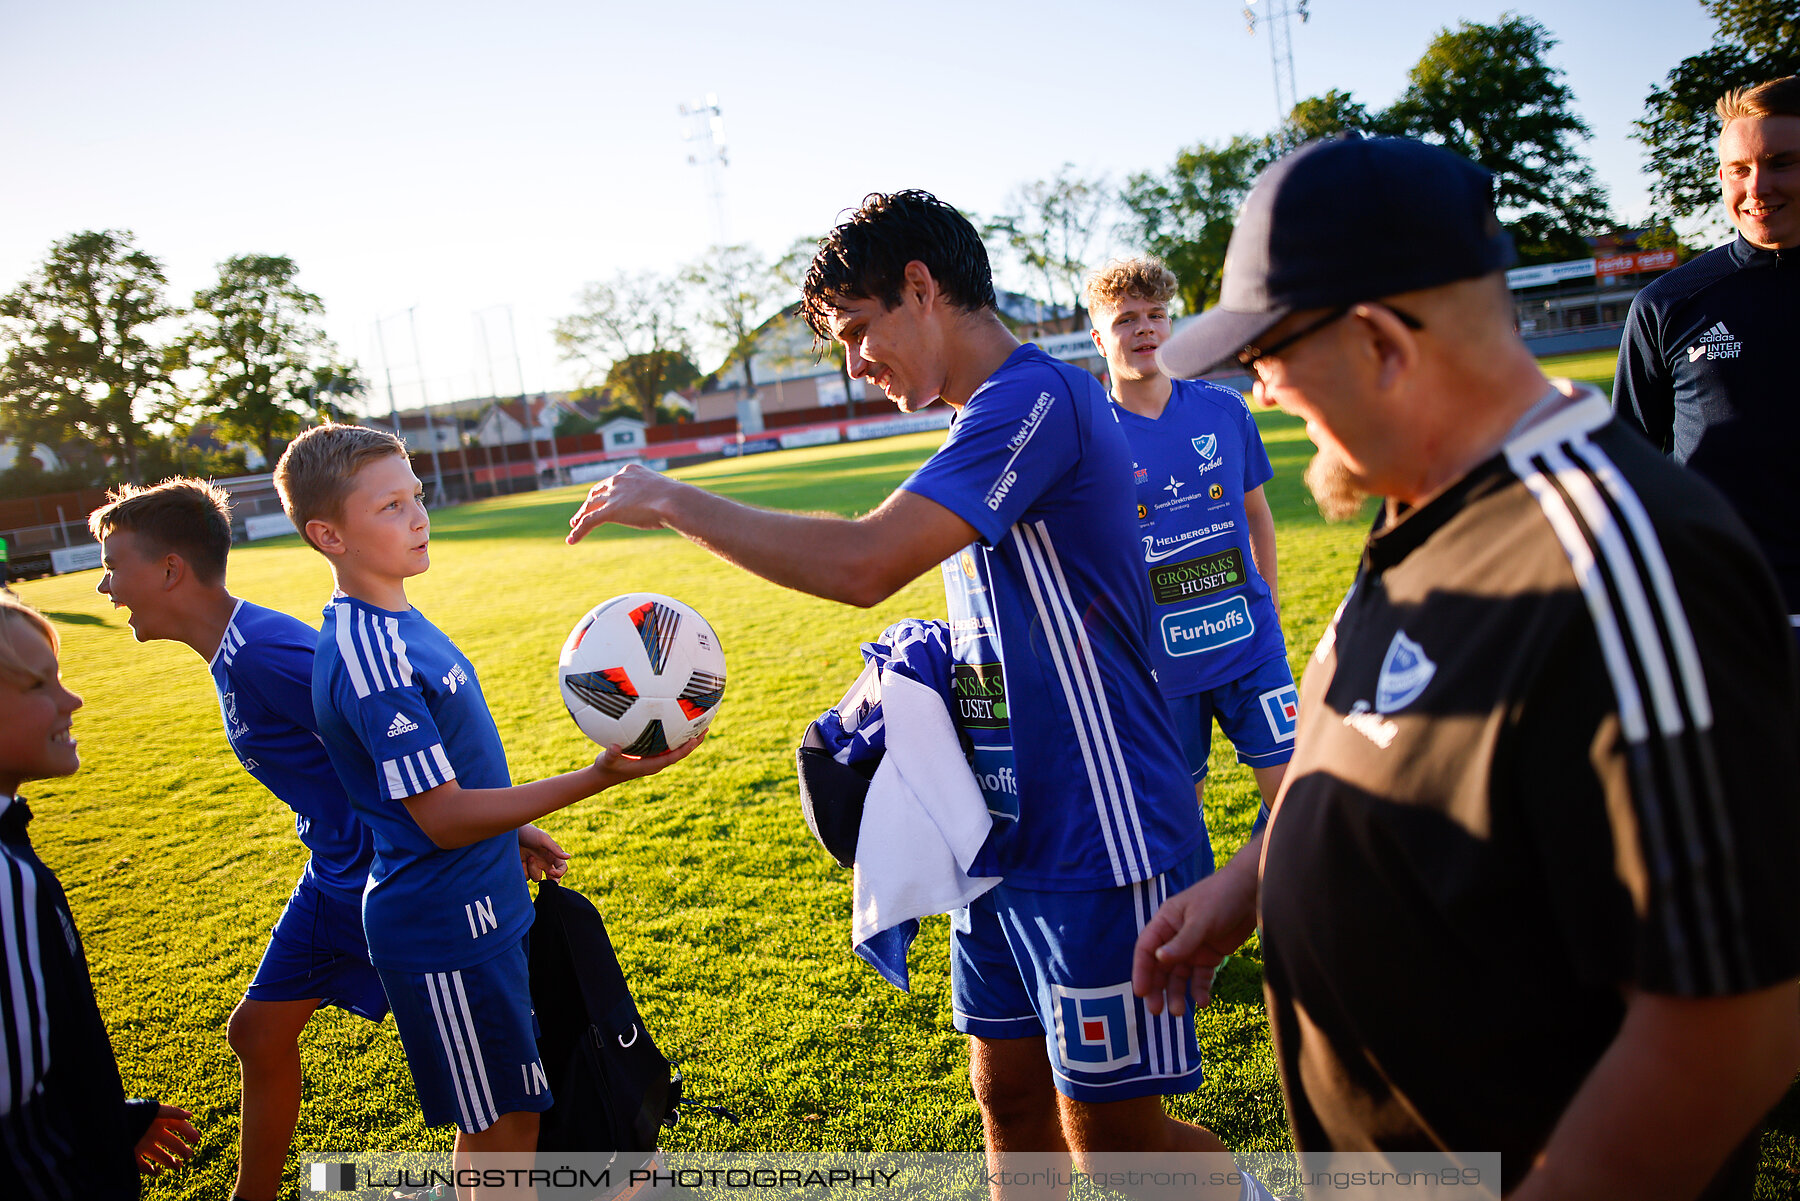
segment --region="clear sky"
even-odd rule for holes
[[[504,306],[511,306],[524,385],[533,391],[577,382],[548,335],[583,283],[622,268],[672,270],[714,241],[703,170],[690,165],[677,105],[716,92],[725,116],[728,233],[775,256],[801,234],[819,235],[867,191],[923,186],[967,210],[995,213],[1018,183],[1051,175],[1065,162],[1120,182],[1130,171],[1165,168],[1181,146],[1268,130],[1276,120],[1268,42],[1246,34],[1240,0],[997,3],[933,0],[881,4],[668,2],[325,0],[281,6],[210,0],[0,0],[0,290],[12,288],[59,237],[83,228],[127,228],[166,265],[175,298],[185,302],[232,253],[288,254],[327,307],[327,330],[380,386],[379,319],[400,405],[488,393],[490,376],[502,393],[519,389]],[[1647,210],[1642,149],[1627,136],[1650,87],[1711,40],[1711,23],[1695,0],[1516,0],[1311,0],[1311,21],[1291,27],[1298,95],[1345,89],[1372,108],[1389,104],[1435,32],[1462,19],[1490,22],[1513,10],[1542,22],[1560,42],[1552,53],[1595,136],[1586,150],[1624,218]]]

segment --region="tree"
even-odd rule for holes
[[[698,319],[727,347],[720,371],[735,361],[744,368],[746,397],[756,394],[753,364],[762,318],[780,291],[781,281],[757,251],[748,245],[713,246],[704,257],[682,270],[681,280],[698,302]]]
[[[352,422],[356,419],[347,406],[348,399],[365,397],[368,387],[367,381],[357,375],[355,367],[333,361],[316,366],[312,369],[308,395],[309,407],[317,421]]]
[[[642,394],[634,382],[655,379],[656,419],[660,423],[674,420],[676,411],[662,405],[662,398],[672,391],[678,391],[699,382],[701,373],[685,352],[677,351],[663,351],[626,357],[614,363],[605,376],[601,387],[626,397],[637,407],[639,416],[643,415]],[[647,381],[643,386],[647,389],[652,386]]]
[[[601,374],[607,383],[628,393],[636,402],[646,425],[658,422],[657,404],[688,357],[688,335],[680,320],[681,285],[679,279],[672,280],[647,272],[633,274],[621,270],[610,281],[590,283],[580,293],[578,311],[556,322],[552,333],[565,361],[578,361],[586,366],[584,384]]]
[[[154,416],[146,403],[169,388],[167,348],[151,341],[152,327],[175,313],[165,302],[166,279],[160,261],[134,246],[129,230],[81,231],[55,243],[39,269],[0,301],[0,428],[25,444],[83,442],[110,458],[127,479],[138,480],[138,454],[146,440],[145,421]]]
[[[802,235],[796,237],[771,266],[771,271],[784,288],[799,296],[802,292],[805,278],[824,238],[810,235]]]
[[[1218,148],[1203,142],[1179,152],[1168,173],[1134,173],[1118,197],[1127,217],[1121,231],[1145,249],[1163,258],[1178,277],[1180,303],[1188,313],[1198,313],[1218,297],[1225,256],[1239,206],[1248,192],[1259,164],[1269,156],[1266,139],[1238,136]]]
[[[1409,75],[1409,87],[1377,121],[1383,129],[1443,145],[1489,169],[1495,176],[1497,209],[1512,231],[1522,259],[1527,261],[1587,256],[1590,252],[1580,235],[1609,224],[1607,195],[1575,144],[1591,136],[1587,125],[1572,111],[1573,94],[1545,57],[1557,42],[1541,24],[1510,14],[1493,26],[1470,22],[1440,32]]]
[[[1009,196],[1006,210],[987,224],[985,233],[1005,246],[1028,276],[1042,285],[1044,302],[1072,310],[1070,330],[1082,328],[1085,311],[1083,290],[1089,249],[1112,203],[1111,191],[1103,178],[1088,179],[1077,174],[1073,163],[1065,163],[1053,178],[1033,181],[1015,188]]]
[[[195,325],[183,344],[184,364],[202,372],[202,385],[190,400],[229,436],[252,442],[272,464],[277,439],[298,433],[303,414],[316,411],[318,389],[335,381],[340,385],[327,391],[362,391],[354,366],[339,364],[333,344],[314,322],[324,312],[321,300],[295,283],[299,268],[286,256],[241,255],[220,263],[218,285],[194,295]]]
[[[796,238],[773,265],[772,270],[784,287],[797,296],[802,293],[805,278],[823,240],[819,237],[803,235]],[[856,398],[861,390],[850,377],[844,345],[835,339],[821,339],[814,335],[813,344],[814,362],[832,361],[838,368],[843,387],[847,412],[853,417],[856,412]]]
[[[1378,125],[1365,106],[1354,100],[1351,93],[1332,89],[1323,96],[1301,99],[1291,110],[1288,121],[1271,139],[1269,161],[1307,142],[1349,130],[1377,133]]]
[[[1636,122],[1634,136],[1645,148],[1654,179],[1650,190],[1656,207],[1676,217],[1690,217],[1719,204],[1716,143],[1720,130],[1713,105],[1729,90],[1800,72],[1800,0],[1700,0],[1717,23],[1713,45],[1704,52],[1684,59],[1646,99],[1644,116]]]

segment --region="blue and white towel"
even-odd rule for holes
[[[854,858],[852,948],[897,988],[909,990],[907,954],[919,928],[919,918],[961,908],[999,883],[1000,877],[970,877],[967,871],[991,830],[992,818],[968,764],[949,710],[952,663],[947,622],[909,619],[891,625],[877,642],[862,644],[865,670],[838,705],[821,717],[818,728],[837,761],[855,765],[879,757],[866,799]]]

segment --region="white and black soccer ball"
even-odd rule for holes
[[[716,633],[700,614],[680,601],[654,593],[633,593],[612,598],[592,608],[572,629],[562,648],[557,675],[563,701],[581,731],[600,746],[621,745],[630,756],[654,756],[690,740],[708,727],[723,696],[726,678],[725,656]]]

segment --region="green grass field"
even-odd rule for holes
[[[1616,372],[1617,351],[1607,350],[1546,357],[1539,360],[1539,367],[1548,375],[1554,377],[1560,376],[1591,384],[1599,388],[1610,397]]]
[[[565,488],[436,513],[432,570],[409,588],[414,604],[455,638],[479,671],[518,781],[577,767],[592,754],[555,695],[554,662],[565,631],[594,602],[622,591],[657,590],[688,600],[716,625],[730,660],[730,687],[706,745],[678,769],[573,806],[541,822],[575,854],[569,880],[602,907],[652,1033],[687,1076],[689,1096],[730,1106],[742,1125],[696,1117],[668,1135],[665,1146],[694,1150],[977,1149],[981,1130],[966,1078],[965,1044],[950,1028],[945,921],[929,922],[914,951],[911,995],[893,990],[848,950],[849,880],[812,841],[797,811],[792,750],[806,722],[835,701],[860,668],[859,644],[902,616],[943,617],[942,589],[931,572],[874,610],[860,612],[786,591],[734,571],[673,535],[607,529],[572,549],[560,540],[582,490]],[[128,1090],[192,1108],[204,1139],[193,1165],[147,1190],[153,1199],[227,1197],[235,1163],[237,1074],[223,1031],[303,860],[288,811],[242,773],[222,740],[217,703],[204,667],[185,646],[137,645],[87,573],[24,584],[19,591],[60,625],[67,681],[87,700],[75,723],[85,767],[77,777],[32,787],[35,841],[71,895]],[[302,1042],[308,1088],[295,1145],[302,1150],[445,1149],[451,1132],[422,1127],[392,1022],[375,1026],[333,1010],[316,1017]],[[1209,1081],[1173,1111],[1211,1126],[1233,1148],[1276,1151],[1289,1145],[1261,1002],[1259,953],[1254,942],[1230,962],[1200,1028]],[[1267,489],[1278,522],[1284,619],[1292,663],[1300,668],[1340,598],[1358,559],[1361,526],[1326,526],[1299,482],[1311,446],[1297,420],[1269,413],[1258,416],[1276,474]],[[789,509],[859,513],[873,507],[936,445],[937,434],[708,463],[676,474],[739,499]],[[236,593],[316,623],[331,584],[322,559],[292,538],[235,549],[229,582]],[[1207,819],[1221,858],[1241,846],[1257,804],[1253,781],[1216,738]],[[1789,1195],[1800,1112],[1790,1099],[1765,1172],[1770,1197]]]

